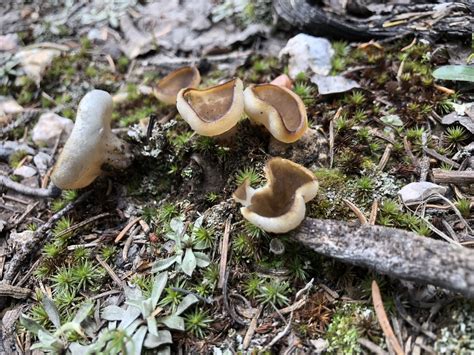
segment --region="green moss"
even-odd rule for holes
[[[9,164],[13,169],[17,168],[22,160],[28,155],[26,151],[22,150],[18,150],[9,156]]]
[[[347,180],[347,176],[342,173],[339,169],[330,169],[322,168],[315,171],[314,174],[318,180],[321,188],[339,188],[344,185]]]
[[[128,69],[128,67],[130,63],[129,59],[125,56],[121,56],[117,61],[117,68],[120,73],[126,73]]]

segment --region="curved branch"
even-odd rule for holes
[[[293,237],[304,245],[323,255],[335,258],[347,263],[371,268],[380,273],[401,279],[409,280],[425,284],[427,283],[460,293],[469,298],[474,298],[474,250],[454,245],[441,241],[419,236],[414,233],[398,229],[369,225],[353,225],[346,222],[327,220],[322,220],[307,218],[298,229],[292,233]]]

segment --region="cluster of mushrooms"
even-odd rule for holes
[[[172,72],[162,79],[154,89],[154,95],[162,102],[170,105],[175,104],[180,115],[191,127],[197,133],[204,136],[220,136],[234,128],[245,112],[252,122],[265,127],[275,139],[285,143],[293,143],[302,137],[308,126],[305,106],[299,96],[286,87],[272,84],[249,85],[244,91],[242,80],[236,78],[219,85],[204,89],[198,89],[201,79],[200,73],[196,67],[183,67]],[[110,127],[112,112],[112,98],[106,91],[94,90],[84,96],[79,105],[74,128],[59,158],[51,177],[53,184],[60,189],[77,189],[87,186],[104,171],[111,169],[124,169],[130,165],[131,157],[128,144],[113,134]],[[254,190],[247,179],[234,193],[233,199],[243,205],[241,212],[246,219],[267,232],[285,233],[297,227],[305,217],[305,204],[316,196],[318,183],[313,173],[304,167],[289,160],[277,157],[269,160],[265,167],[266,185]]]

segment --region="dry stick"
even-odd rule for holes
[[[398,229],[379,226],[364,225],[360,226],[341,221],[311,219],[307,218],[298,229],[291,233],[293,237],[304,245],[323,255],[335,258],[341,261],[352,264],[371,268],[378,272],[393,277],[418,282],[424,284],[428,283],[454,291],[459,292],[465,296],[474,298],[474,250],[458,246],[441,241],[419,236],[414,233]]]
[[[140,218],[141,217],[137,217],[129,222],[122,230],[117,236],[114,241],[116,243],[118,243],[126,234],[135,224],[139,222]]]
[[[96,255],[96,259],[107,272],[112,279],[113,279],[116,284],[122,288],[124,288],[124,283],[117,275],[113,270],[100,256],[101,255]]]
[[[369,350],[374,354],[379,355],[388,355],[389,353],[384,350],[380,347],[366,338],[361,338],[357,339],[357,342],[362,345]]]
[[[377,318],[388,343],[389,343],[394,350],[397,355],[404,355],[402,348],[394,334],[384,308],[379,288],[376,281],[374,279],[372,282],[372,296],[374,307],[376,314]]]
[[[25,299],[31,294],[31,290],[29,289],[11,285],[3,283],[0,283],[0,297],[9,297],[17,299]]]
[[[226,272],[228,251],[229,247],[229,240],[231,224],[232,214],[230,214],[225,223],[224,233],[222,241],[221,250],[221,254],[219,270],[219,278],[218,287],[222,289],[224,285],[225,276]]]
[[[389,143],[386,147],[382,156],[377,167],[378,172],[379,171],[383,171],[385,167],[389,160],[393,146],[393,145]]]
[[[460,164],[440,154],[434,150],[430,148],[426,147],[423,147],[423,151],[427,154],[457,169],[461,168],[460,167]]]
[[[334,121],[338,119],[340,116],[342,111],[342,107],[340,107],[337,111],[333,118],[330,120],[329,125],[329,149],[330,163],[330,167],[331,169],[333,164],[334,158],[334,145],[335,141],[334,132]]]
[[[255,315],[252,319],[250,323],[247,331],[244,338],[243,343],[243,349],[246,350],[249,346],[256,329],[258,319],[263,309],[263,305],[260,305]]]
[[[474,184],[474,171],[448,171],[437,168],[434,168],[432,174],[433,172],[433,179],[435,183],[451,183],[463,185]]]
[[[350,201],[346,199],[343,199],[343,201],[354,213],[357,217],[360,223],[363,224],[367,224],[368,222],[365,216],[364,215],[356,205]]]
[[[5,176],[0,176],[0,186],[4,186],[7,188],[15,191],[22,194],[32,196],[43,198],[52,198],[60,196],[61,190],[52,184],[47,188],[33,188],[13,181],[9,178]]]
[[[371,209],[371,210],[368,222],[371,225],[375,225],[376,220],[377,216],[379,201],[377,197],[376,199],[374,199]]]
[[[30,241],[22,245],[21,249],[16,252],[9,264],[9,268],[4,277],[4,281],[10,283],[28,256],[33,252],[37,250],[41,247],[42,243],[46,237],[46,233],[52,226],[55,223],[79,204],[86,200],[93,191],[87,191],[74,201],[52,216],[48,221],[35,232],[34,238]]]

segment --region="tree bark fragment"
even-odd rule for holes
[[[292,232],[293,237],[302,244],[325,256],[332,257],[344,262],[373,269],[378,272],[393,277],[425,284],[430,284],[460,293],[469,298],[474,298],[474,250],[469,249],[426,237],[422,237],[407,231],[379,226],[350,224],[346,222],[329,220],[322,220],[307,218],[298,229]]]

